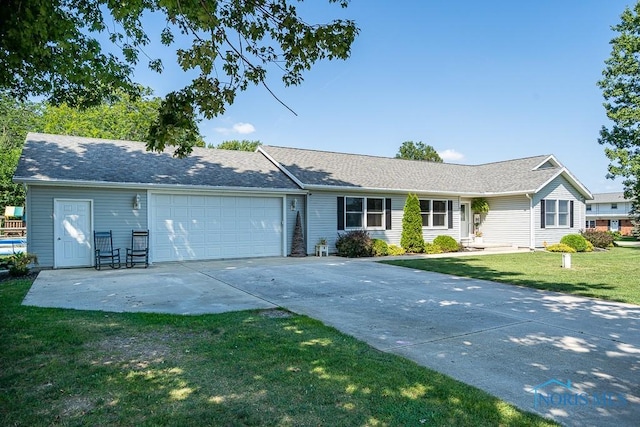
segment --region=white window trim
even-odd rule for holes
[[[434,199],[420,198],[419,201],[429,201],[429,207],[430,209],[428,213],[429,217],[429,225],[421,227],[424,229],[435,230],[447,230],[449,226],[448,221],[449,221],[448,200],[446,199]],[[437,212],[437,215],[444,215],[444,225],[433,226],[434,222],[433,220],[434,216],[433,202],[443,202],[445,207],[444,212]],[[428,212],[420,210],[421,217]]]
[[[345,230],[385,230],[386,218],[385,197],[376,197],[354,196],[344,196],[344,222]],[[361,211],[362,219],[362,227],[349,227],[347,224],[347,200],[348,198],[362,199],[362,213]],[[367,199],[378,199],[382,201],[382,217],[381,226],[369,227],[367,223],[367,217],[368,213],[367,206]],[[379,214],[380,212],[375,211],[372,213]]]

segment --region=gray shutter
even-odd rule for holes
[[[385,229],[387,230],[391,230],[392,228],[392,218],[391,214],[392,210],[391,203],[392,205],[392,199],[390,198],[386,198],[385,201]]]
[[[541,228],[545,228],[545,214],[546,216],[545,207],[545,201],[543,198],[540,202],[541,220]]]
[[[343,230],[345,229],[344,220],[344,211],[345,207],[344,204],[345,202],[344,197],[337,197],[337,229],[339,230]]]
[[[570,228],[573,228],[574,226],[574,202],[572,199],[570,202]]]
[[[452,200],[448,200],[447,202],[448,220],[448,229],[453,229],[453,202]]]

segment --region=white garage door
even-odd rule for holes
[[[168,194],[153,194],[151,198],[151,252],[153,261],[171,261],[270,256],[282,256],[282,197],[240,197]]]

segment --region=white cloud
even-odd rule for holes
[[[233,130],[238,133],[243,134],[249,134],[255,132],[255,128],[252,124],[248,123],[237,123],[233,125]]]
[[[443,160],[444,161],[458,161],[464,159],[464,154],[460,153],[453,149],[447,149],[438,153]]]
[[[250,134],[255,132],[255,127],[249,123],[245,123],[239,122],[234,124],[231,128],[218,127],[214,128],[215,132],[226,135],[233,133],[242,134]]]

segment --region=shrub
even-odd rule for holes
[[[550,252],[576,253],[576,250],[570,246],[566,244],[560,243],[550,245],[546,246],[546,250]]]
[[[393,245],[388,245],[388,255],[392,256],[396,256],[403,255],[407,252],[401,247],[396,245],[391,244]]]
[[[419,201],[415,194],[409,194],[405,203],[402,224],[401,245],[407,252],[414,253],[419,253],[424,251],[424,241],[422,231],[422,219]]]
[[[574,249],[578,252],[584,252],[587,250],[587,246],[586,239],[580,234],[569,234],[562,237],[560,243],[568,245]]]
[[[592,229],[587,229],[580,232],[585,239],[593,244],[593,246],[600,248],[607,248],[613,244],[613,237],[609,232],[605,231],[598,230]]]
[[[425,243],[424,246],[424,252],[428,254],[438,254],[443,253],[443,251],[441,247],[433,243]]]
[[[8,257],[7,267],[8,265],[10,276],[17,277],[26,276],[30,271],[28,266],[33,263],[38,264],[37,255],[25,252],[19,252],[12,255]]]
[[[441,248],[443,252],[455,252],[459,251],[459,245],[457,241],[453,237],[446,235],[438,235],[433,241],[433,243]]]
[[[339,256],[354,258],[355,257],[367,257],[372,255],[372,240],[366,231],[362,230],[354,230],[342,234],[338,234],[338,238],[335,245]]]
[[[586,240],[587,246],[586,252],[593,252],[594,248],[594,246],[590,241]]]
[[[372,242],[372,254],[375,256],[384,256],[388,255],[389,250],[388,245],[384,240],[378,239],[373,239]]]
[[[614,241],[619,240],[622,238],[622,233],[619,231],[607,231],[612,237]]]

